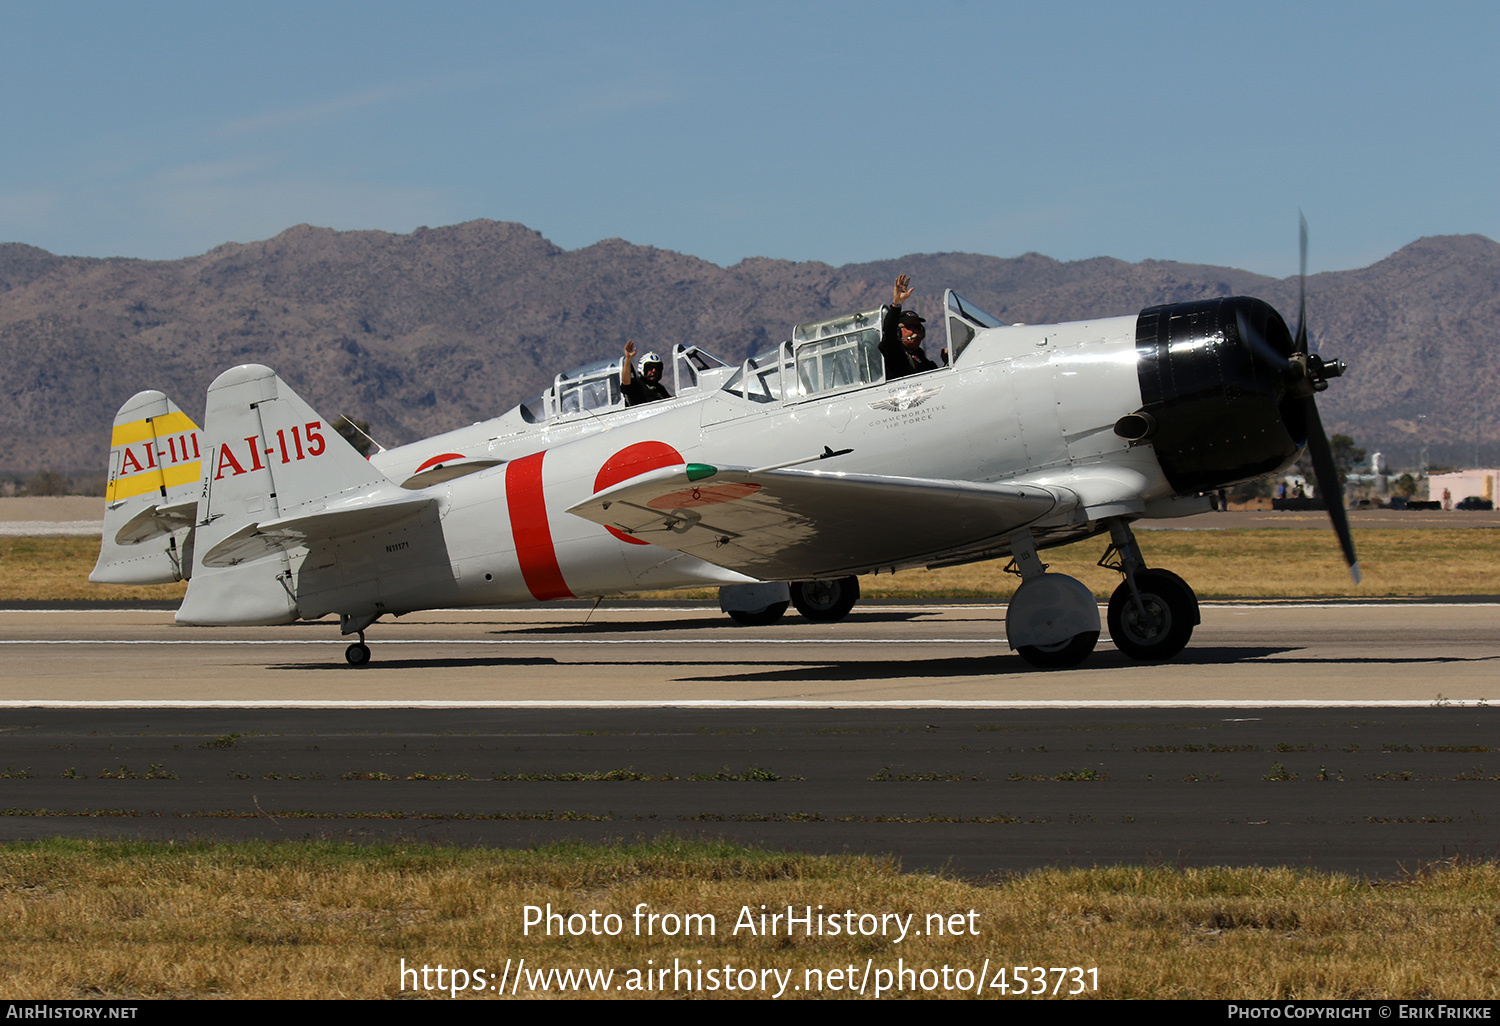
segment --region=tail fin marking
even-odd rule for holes
[[[114,420],[100,556],[89,579],[97,583],[138,584],[172,583],[190,574],[194,512],[200,487],[203,446],[198,426],[162,392],[151,390],[136,393],[121,406]]]
[[[193,577],[176,620],[194,624],[262,624],[290,622],[298,618],[297,584],[308,541],[367,532],[420,513],[435,500],[403,490],[370,464],[268,367],[248,364],[225,371],[209,387],[206,421],[208,467],[198,511],[196,553]]]
[[[121,408],[112,432],[110,478],[106,487],[106,502],[116,502],[153,491],[166,498],[169,489],[182,485],[196,485],[200,479],[201,447],[199,427],[161,392],[148,391],[137,394]],[[165,411],[122,423],[121,417],[142,412],[144,409],[160,408]]]

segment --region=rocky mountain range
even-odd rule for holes
[[[914,276],[921,313],[934,315],[947,286],[1007,321],[1037,323],[1135,313],[1145,305],[1230,294],[1259,295],[1296,321],[1297,283],[1233,269],[1153,260],[1133,264],[1105,257],[1064,263],[1034,253],[1010,259],[961,253],[925,254],[844,266],[754,258],[726,268],[683,254],[612,240],[566,251],[521,224],[475,221],[406,235],[297,226],[267,241],[220,246],[200,256],[170,261],[63,257],[20,243],[0,245],[0,473],[25,475],[47,467],[70,473],[103,472],[112,413],[135,390],[159,387],[199,420],[208,383],[225,367],[253,361],[271,365],[330,420],[342,413],[369,422],[377,440],[394,445],[495,415],[541,390],[559,370],[617,354],[628,337],[648,348],[690,341],[733,363],[788,336],[793,325],[880,304],[897,272]],[[1424,447],[1432,463],[1500,462],[1500,243],[1479,235],[1423,238],[1370,267],[1308,277],[1309,322],[1323,354],[1343,358],[1352,370],[1322,397],[1323,420],[1399,466],[1415,465]]]

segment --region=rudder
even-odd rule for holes
[[[195,509],[200,488],[203,445],[200,429],[164,392],[146,389],[129,398],[119,409],[113,423],[101,552],[88,580],[97,583],[130,584],[158,584],[179,581],[191,574]]]

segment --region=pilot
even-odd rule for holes
[[[884,361],[886,376],[888,380],[924,371],[936,369],[937,365],[928,358],[923,348],[925,337],[925,321],[914,311],[903,311],[902,304],[914,293],[908,275],[899,275],[895,282],[892,301],[883,322],[880,348]]]
[[[628,340],[624,348],[624,359],[621,366],[621,392],[629,406],[651,403],[672,398],[671,394],[661,383],[664,367],[661,357],[654,352],[648,352],[642,360],[640,378],[634,376],[634,359],[637,350],[632,340]]]

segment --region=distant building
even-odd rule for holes
[[[1496,483],[1500,476],[1500,470],[1489,468],[1430,474],[1428,481],[1428,499],[1443,502],[1445,508],[1451,509],[1464,499],[1472,496],[1493,502],[1496,498]]]

